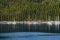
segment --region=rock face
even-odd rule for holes
[[[56,25],[54,24],[50,25],[43,23],[45,24],[29,24],[31,25],[25,24],[14,24],[16,25],[10,24],[0,24],[0,33],[1,33],[4,32],[2,33],[7,32],[41,32],[54,33],[60,33],[60,25]]]

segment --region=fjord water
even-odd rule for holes
[[[59,32],[60,31],[60,29],[59,30],[57,30],[58,28],[56,28],[57,26],[54,25],[53,26],[51,26],[52,28],[50,28],[50,30],[47,29],[49,28],[49,25],[43,24],[43,25],[41,24],[41,25],[31,25],[32,26],[28,25],[28,26],[26,24],[23,25],[22,24],[20,25],[20,24],[18,25],[17,23],[16,25],[12,25],[12,24],[10,24],[8,25],[8,24],[0,24],[0,40],[59,40],[60,39],[60,33],[50,33],[49,31],[55,32],[58,31]],[[31,29],[31,30],[28,30],[28,29],[24,31],[24,30],[22,30],[23,29],[26,28],[26,25],[29,29]],[[38,30],[36,28],[39,28],[40,26],[41,32],[38,31],[39,29]],[[21,28],[21,25],[22,25],[22,29],[18,29]],[[31,28],[33,28],[32,30]],[[32,27],[30,28],[30,27]],[[4,29],[2,30],[2,29]],[[7,30],[9,30],[7,31]],[[25,32],[25,31],[27,31]],[[19,27],[18,26],[19,26]],[[46,27],[46,28],[45,28]],[[21,30],[21,31],[20,30]],[[48,31],[47,31],[48,30]],[[20,31],[20,32],[19,31]],[[45,32],[44,32],[45,31]],[[47,32],[46,32],[47,31]]]
[[[0,40],[59,40],[60,38],[60,34],[57,33],[53,34],[54,33],[50,34],[52,33],[47,33],[35,32],[14,32],[12,33],[0,33]]]

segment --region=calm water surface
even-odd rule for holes
[[[49,33],[37,32],[11,32],[9,33],[0,33],[0,40],[60,40],[60,33]],[[6,27],[7,29],[7,26],[11,26],[12,28],[12,25],[3,25],[4,29]],[[1,27],[0,29],[1,31]],[[1,26],[2,28],[2,25]],[[17,27],[17,26],[16,25],[16,27]],[[4,31],[4,30],[3,29],[3,31]]]
[[[60,34],[58,33],[54,33],[56,34],[52,33],[46,33],[34,32],[13,32],[11,33],[0,33],[0,40],[60,40]]]

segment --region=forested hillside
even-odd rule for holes
[[[57,20],[58,20],[58,17],[60,17],[60,0],[0,0],[0,21],[13,21],[14,17],[16,21],[25,21],[29,20],[36,21],[40,20],[41,21],[45,21],[54,20],[52,21]],[[59,20],[60,20],[60,19],[59,18]]]

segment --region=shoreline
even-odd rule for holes
[[[40,24],[42,23],[51,24],[49,25],[54,24],[60,24],[60,21],[42,21],[44,22],[40,21],[0,21],[0,24],[18,24],[16,23],[25,24]]]

